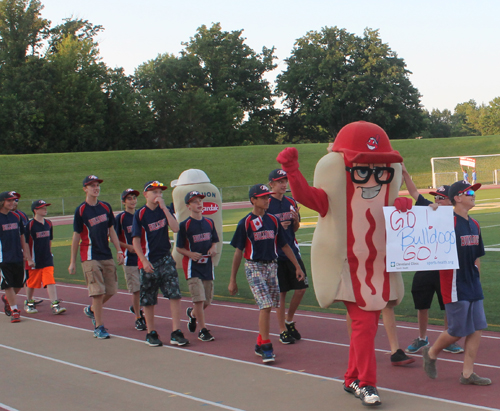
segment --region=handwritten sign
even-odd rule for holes
[[[386,224],[387,241],[386,246],[386,271],[391,272],[418,271],[452,269],[459,268],[454,228],[453,206],[441,206],[436,211],[427,206],[415,206],[405,213],[399,212],[393,207],[384,207],[384,213]]]

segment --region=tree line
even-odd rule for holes
[[[453,114],[449,110],[428,112],[422,108],[418,91],[411,83],[405,62],[381,39],[378,30],[366,29],[361,37],[336,27],[326,27],[318,31],[311,31],[295,42],[285,70],[277,76],[275,84],[270,84],[265,75],[276,68],[276,55],[273,47],[256,52],[246,44],[241,30],[226,32],[216,23],[209,27],[202,25],[183,47],[179,55],[164,53],[140,65],[132,75],[126,75],[121,68],[110,69],[101,59],[96,36],[105,28],[82,19],[68,18],[56,26],[41,16],[43,6],[40,0],[0,0],[0,143],[3,154],[188,147],[224,146],[332,141],[339,130],[347,123],[358,120],[372,121],[383,127],[391,138],[435,137],[500,134],[500,96],[487,105],[478,106],[473,100],[457,105]]]

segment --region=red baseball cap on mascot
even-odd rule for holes
[[[398,151],[392,149],[389,138],[384,130],[379,126],[373,123],[362,121],[357,121],[349,124],[343,127],[337,135],[333,144],[332,152],[340,152],[344,154],[345,159],[352,163],[361,163],[365,164],[378,163],[398,163],[404,161]]]

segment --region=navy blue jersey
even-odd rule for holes
[[[51,252],[51,242],[53,238],[53,228],[52,224],[49,220],[45,219],[43,224],[33,218],[27,225],[25,235],[27,244],[28,244],[32,258],[35,263],[35,269],[39,269],[47,267],[53,266],[53,256]]]
[[[89,260],[105,260],[112,259],[112,254],[109,245],[108,237],[110,228],[114,226],[115,219],[110,205],[106,202],[98,201],[95,207],[84,202],[76,208],[74,218],[73,228],[76,233],[80,234],[81,238],[80,247],[81,262]]]
[[[128,245],[132,245],[132,230],[134,215],[126,211],[123,211],[116,216],[115,221],[115,228],[119,241]],[[127,248],[122,247],[122,251],[124,252],[124,264],[127,266],[138,266],[138,257],[136,253],[129,252]]]
[[[244,251],[244,258],[250,260],[271,261],[277,259],[277,248],[287,245],[287,237],[277,217],[271,214],[266,214],[262,217],[250,213],[241,220],[238,224],[231,243],[232,246]]]
[[[197,262],[186,256],[183,256],[183,267],[186,279],[197,277],[203,280],[214,280],[214,273],[212,259],[207,253],[214,243],[220,242],[218,236],[213,220],[203,217],[200,221],[188,216],[186,220],[180,223],[176,246],[194,252],[201,253],[203,257]]]
[[[26,227],[28,223],[29,219],[27,215],[22,211],[18,209],[14,211],[13,212],[19,215],[22,221],[24,226]]]
[[[459,301],[475,301],[484,299],[480,278],[479,271],[475,264],[476,260],[485,254],[479,223],[469,216],[468,220],[454,213],[455,223],[455,231],[459,264],[459,268],[452,270],[440,270],[441,288],[444,304]]]
[[[167,218],[164,211],[158,206],[153,210],[145,205],[135,212],[133,223],[132,236],[141,238],[141,245],[143,253],[151,264],[170,254],[171,245],[170,243]],[[139,268],[143,268],[140,259],[138,263]]]
[[[417,206],[427,206],[431,204],[433,204],[433,202],[425,198],[420,194],[419,194],[418,198],[415,204]]]
[[[294,253],[297,259],[300,258],[300,251],[299,246],[296,240],[293,225],[292,210],[297,210],[297,203],[293,198],[285,196],[284,195],[281,201],[270,195],[270,203],[267,212],[277,217],[280,222],[291,221],[291,224],[284,230],[287,237],[287,242]],[[278,251],[278,260],[289,260],[279,246]]]
[[[24,225],[20,216],[12,211],[6,214],[0,213],[0,263],[23,263],[23,251],[21,243],[21,235],[24,235],[25,231]]]

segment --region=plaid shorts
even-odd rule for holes
[[[143,306],[157,305],[158,290],[161,290],[164,297],[171,299],[180,299],[181,295],[175,261],[170,254],[153,263],[154,273],[148,273],[143,270],[145,269],[140,269],[140,280],[141,284],[140,291],[140,305]]]
[[[263,309],[273,307],[279,307],[280,292],[277,275],[277,262],[267,263],[263,263],[246,260],[245,265],[245,271],[246,277],[259,309]]]

